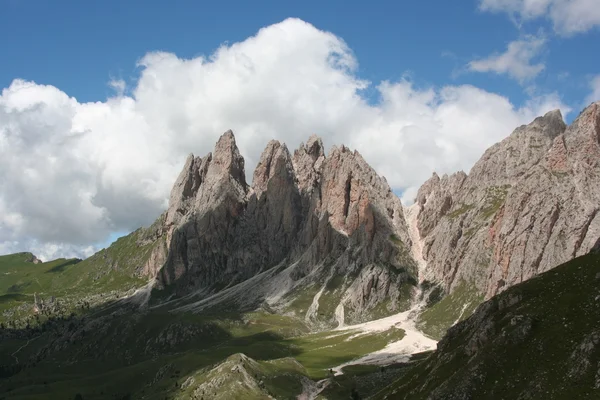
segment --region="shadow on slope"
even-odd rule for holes
[[[291,343],[287,343],[281,334],[267,331],[260,332],[244,326],[242,315],[233,313],[217,316],[152,311],[146,312],[122,300],[86,310],[83,314],[49,318],[22,329],[15,329],[4,326],[0,329],[0,399],[73,399],[78,393],[85,399],[132,398],[165,399],[180,389],[182,378],[221,362],[233,354],[243,353],[256,360],[272,360],[296,355],[298,351]]]
[[[83,260],[77,259],[70,259],[55,266],[45,271],[45,273],[56,273],[65,271],[67,267],[73,265],[77,264]]]

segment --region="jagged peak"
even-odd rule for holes
[[[431,195],[430,194],[438,189],[441,180],[438,174],[434,171],[431,176],[428,180],[424,182],[418,190],[417,195],[414,201],[422,206],[427,202],[427,198]]]
[[[291,177],[293,173],[292,158],[286,145],[276,140],[271,140],[265,148],[254,171],[252,187],[258,198],[267,188],[267,186],[270,179],[275,176],[280,176],[283,174]]]
[[[241,184],[244,188],[247,187],[245,176],[245,163],[244,159],[240,153],[236,143],[235,137],[232,130],[228,130],[223,134],[221,135],[216,144],[214,152],[212,156],[212,164],[219,168],[221,173],[225,172]]]
[[[186,198],[192,195],[191,190],[193,170],[195,158],[192,152],[187,157],[184,165],[175,183],[172,188],[171,193],[171,197],[169,202],[171,205],[182,198]]]
[[[582,123],[590,123],[590,122],[594,125],[600,125],[600,100],[592,103],[583,110],[575,120],[572,125],[572,128],[577,126]],[[594,116],[596,120],[594,122]]]
[[[565,132],[567,126],[564,121],[561,111],[559,109],[555,109],[546,113],[545,115],[535,118],[530,124],[525,126],[527,128],[536,128],[541,130],[544,135],[552,139]]]
[[[309,138],[306,144],[302,143],[297,150],[295,150],[292,162],[300,190],[306,190],[310,191],[316,184],[319,179],[319,171],[324,160],[325,160],[324,147],[321,138],[313,134]]]
[[[357,151],[353,151],[348,147],[343,144],[339,145],[341,146],[335,146],[337,145],[332,146],[327,157],[327,158],[331,158],[346,155],[360,155]]]
[[[321,138],[315,134],[312,134],[309,138],[305,146],[306,152],[314,158],[317,158],[324,155],[324,148],[323,143]]]
[[[563,119],[562,113],[561,113],[560,109],[554,109],[544,114],[543,118],[546,119],[558,119],[562,121]]]

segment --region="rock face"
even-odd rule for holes
[[[35,264],[39,264],[43,262],[39,259],[33,254],[29,252],[20,253],[20,254],[23,258],[23,261]]]
[[[429,274],[450,292],[464,281],[474,285],[489,298],[508,287],[523,281],[576,257],[587,253],[599,244],[600,236],[600,122],[600,103],[595,103],[584,110],[572,125],[566,128],[559,111],[553,111],[525,126],[519,127],[506,139],[490,148],[474,166],[468,176],[462,172],[441,178],[435,175],[420,188],[416,200],[419,205],[418,227],[425,240],[423,255],[427,262]]]
[[[360,320],[362,313],[384,302],[389,311],[397,310],[402,300],[399,289],[403,284],[414,285],[416,281],[415,263],[409,253],[410,243],[400,201],[383,178],[379,177],[358,152],[342,147],[334,147],[326,158],[321,140],[314,135],[291,155],[286,146],[274,140],[268,143],[254,172],[252,186],[245,183],[244,161],[237,148],[232,132],[228,131],[218,140],[214,153],[201,158],[190,155],[172,190],[169,207],[146,236],[160,239],[145,268],[146,273],[156,277],[156,287],[174,289],[179,296],[189,293],[210,295],[276,267],[286,268],[287,286],[291,292],[306,287],[321,288],[328,283],[337,294],[335,303],[347,308],[346,314]],[[343,323],[343,310],[338,315],[338,322]],[[317,295],[312,312],[319,308]]]
[[[385,179],[377,175],[360,154],[345,147],[333,147],[326,157],[321,139],[314,135],[291,154],[285,145],[275,140],[268,143],[254,172],[252,186],[245,182],[244,161],[229,130],[217,142],[214,152],[202,158],[190,155],[172,190],[169,207],[145,236],[159,241],[143,271],[156,278],[158,288],[169,288],[179,295],[192,293],[203,298],[276,268],[276,288],[253,290],[254,307],[261,299],[273,306],[293,303],[288,294],[305,290],[313,301],[300,308],[308,321],[322,314],[341,323],[369,318],[369,312],[382,307],[384,315],[406,307],[416,282],[424,279],[440,283],[447,293],[465,285],[488,297],[600,246],[600,102],[588,108],[567,128],[559,111],[552,111],[517,129],[507,138],[488,149],[467,176],[463,171],[441,178],[435,173],[418,191],[415,210],[411,209],[409,230],[400,201],[391,191]]]

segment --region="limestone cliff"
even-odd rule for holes
[[[447,291],[452,291],[464,281],[474,284],[488,298],[512,285],[526,280],[580,255],[586,254],[599,243],[600,235],[600,163],[600,103],[595,103],[584,110],[571,126],[566,127],[558,110],[536,119],[529,125],[519,127],[507,138],[490,148],[474,166],[468,176],[462,172],[441,178],[435,175],[420,188],[416,199],[419,205],[418,227],[425,240],[423,255],[427,262],[429,275],[435,280],[442,283]]]
[[[334,319],[333,310],[342,304],[336,315],[338,322],[343,323],[343,309],[345,304],[347,318],[362,319],[363,313],[383,304],[383,313],[396,311],[410,300],[411,290],[399,291],[403,285],[413,286],[416,282],[415,262],[410,255],[410,241],[400,201],[392,192],[384,178],[379,177],[358,152],[335,146],[326,157],[322,141],[314,135],[291,155],[285,145],[274,140],[268,143],[254,172],[252,186],[245,183],[244,161],[237,148],[232,132],[228,131],[218,140],[214,153],[201,158],[190,155],[172,190],[168,209],[153,226],[151,234],[160,239],[145,269],[146,273],[156,277],[156,287],[173,289],[179,295],[209,296],[276,267],[294,267],[286,272],[288,291],[314,290],[314,307],[302,311],[310,319],[316,314],[319,302],[317,294],[326,284],[336,294],[333,308],[327,312],[327,318]]]

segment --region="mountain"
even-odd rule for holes
[[[419,232],[424,239],[423,256],[427,263],[427,278],[441,285],[445,293],[459,298],[446,314],[451,322],[458,318],[465,305],[476,303],[578,256],[586,254],[600,245],[600,167],[600,103],[595,103],[584,110],[570,126],[566,127],[559,112],[553,111],[534,120],[531,124],[517,128],[509,137],[488,149],[468,174],[458,173],[440,178],[435,174],[419,190],[417,200],[420,210],[418,217]],[[447,326],[435,327],[425,314],[423,328],[439,335]]]
[[[168,209],[148,232],[148,237],[158,242],[145,268],[149,275],[156,278],[156,296],[165,296],[163,292],[179,297],[190,294],[197,299],[208,298],[255,277],[268,277],[268,281],[247,292],[235,305],[236,309],[251,310],[265,302],[271,307],[289,309],[300,296],[309,296],[310,306],[298,309],[308,321],[318,320],[329,326],[372,319],[373,314],[388,315],[405,309],[410,302],[418,274],[416,263],[410,255],[411,244],[400,201],[392,192],[388,184],[369,166],[358,152],[335,146],[326,157],[321,139],[313,136],[292,155],[284,144],[274,141],[268,143],[254,172],[252,185],[246,184],[243,158],[238,151],[232,131],[228,131],[218,140],[214,152],[201,158],[190,155],[172,190]]]
[[[587,107],[568,128],[557,110],[516,129],[508,138],[490,148],[469,172],[440,177],[435,174],[419,189],[414,206],[403,207],[388,185],[357,152],[342,146],[325,153],[322,141],[314,135],[292,153],[280,141],[269,141],[248,184],[244,163],[231,130],[220,136],[213,152],[203,157],[189,156],[171,192],[168,209],[148,228],[140,228],[85,260],[57,260],[39,264],[30,252],[0,257],[0,398],[170,399],[181,398],[413,398],[539,398],[544,390],[553,398],[565,398],[570,390],[582,399],[597,392],[597,296],[600,192],[600,102]]]
[[[459,173],[440,179],[436,174],[419,189],[417,200],[421,210],[418,221],[419,230],[425,239],[424,254],[432,279],[443,283],[445,289],[451,292],[464,281],[473,285],[488,298],[515,284],[526,280],[573,258],[587,253],[600,243],[600,168],[600,103],[589,106],[567,129],[558,111],[553,111],[525,126],[520,127],[504,140],[488,149],[468,174]]]

